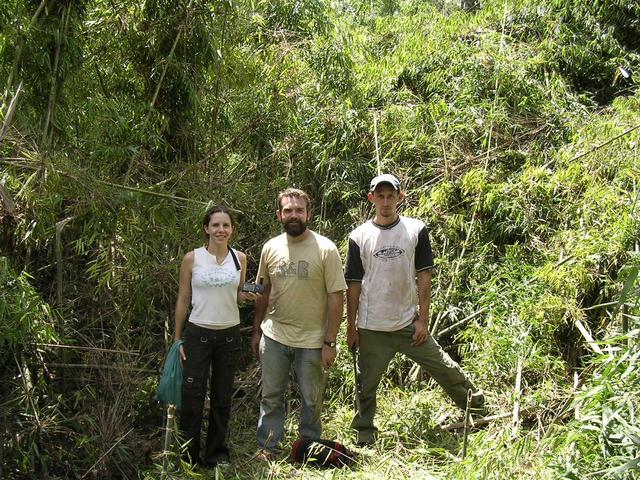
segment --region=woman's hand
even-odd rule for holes
[[[186,359],[186,355],[184,351],[183,344],[179,346],[179,357],[181,366],[183,366],[183,363]]]

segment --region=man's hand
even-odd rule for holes
[[[260,359],[260,353],[259,351],[260,343],[262,335],[261,329],[257,328],[259,329],[254,329],[251,340],[251,346],[254,358],[259,359]]]
[[[414,336],[413,334],[412,339],[411,346],[418,346],[424,343],[428,339],[430,334],[425,322],[418,320],[414,322]]]
[[[261,295],[256,293],[250,292],[244,292],[240,291],[239,293],[238,291],[237,299],[238,303],[246,302],[250,301],[254,301],[258,300],[261,296]]]
[[[348,324],[347,327],[347,343],[350,349],[357,348],[355,349],[359,348],[359,334],[357,328]]]
[[[322,360],[324,369],[329,369],[334,363],[337,355],[337,351],[335,347],[330,347],[323,343],[322,350]]]

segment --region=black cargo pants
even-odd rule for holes
[[[182,400],[180,415],[180,429],[184,440],[189,441],[187,449],[193,463],[200,462],[200,436],[207,383],[211,371],[209,419],[204,458],[204,462],[214,462],[217,454],[229,451],[226,445],[233,387],[234,376],[240,352],[240,326],[236,326],[219,330],[204,328],[188,322],[186,327],[183,347],[186,357],[183,367]]]

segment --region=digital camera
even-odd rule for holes
[[[264,292],[264,286],[260,284],[257,283],[245,282],[242,287],[242,291],[245,292],[255,293],[260,294]]]

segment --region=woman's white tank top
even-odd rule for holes
[[[192,270],[191,288],[192,310],[189,318],[190,322],[202,327],[214,329],[220,329],[232,327],[240,323],[239,312],[237,301],[237,290],[240,279],[240,272],[237,268],[230,251],[221,265],[217,263],[216,256],[209,253],[205,247],[201,247],[194,250],[194,264]]]

